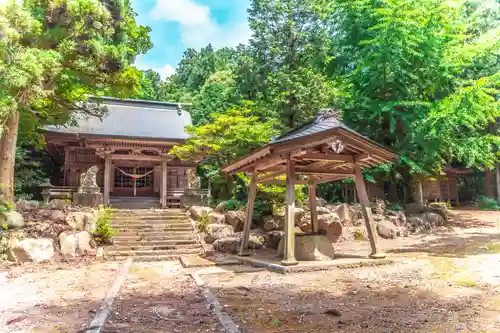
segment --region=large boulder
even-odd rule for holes
[[[71,204],[72,203],[68,200],[64,199],[52,199],[49,204],[49,208],[51,209],[64,210],[68,208]]]
[[[61,254],[64,256],[74,256],[78,254],[82,255],[87,253],[91,251],[91,238],[90,234],[86,231],[82,231],[76,233],[68,232],[64,232],[59,235],[59,241]]]
[[[244,227],[244,225],[246,218],[246,213],[243,211],[230,211],[225,214],[226,222],[228,224],[232,226],[234,231],[237,232],[242,231]]]
[[[225,213],[227,205],[228,204],[227,201],[223,201],[221,202],[215,207],[214,211],[218,213],[223,213],[221,214]]]
[[[199,220],[199,218],[203,215],[207,215],[213,211],[213,209],[209,207],[197,206],[192,206],[191,208],[190,206],[189,213],[190,217],[194,220]]]
[[[224,224],[225,222],[225,216],[224,214],[213,211],[208,214],[208,219],[210,224]]]
[[[16,202],[16,208],[20,210],[29,210],[38,209],[40,205],[38,201],[34,200],[27,200],[21,199]]]
[[[386,220],[382,220],[382,221],[377,222],[376,227],[377,232],[380,237],[387,239],[392,239],[397,237],[398,233],[398,228],[391,222]]]
[[[422,215],[416,215],[408,217],[408,223],[407,225],[410,231],[414,233],[418,233],[427,231],[431,229],[430,225],[425,219]]]
[[[240,245],[241,240],[237,237],[228,237],[224,238],[218,239],[213,243],[213,246],[214,250],[225,253],[230,253],[234,254],[238,252]]]
[[[40,262],[50,260],[52,259],[55,253],[54,250],[54,243],[52,239],[36,239],[28,238],[20,241],[16,241],[12,244],[10,246],[7,251],[8,258],[10,261],[23,262]]]
[[[225,224],[209,224],[207,227],[206,233],[205,240],[206,243],[211,244],[217,240],[218,239],[224,238],[231,237],[234,235],[233,227],[229,225]]]
[[[348,226],[353,225],[355,220],[356,220],[356,215],[354,211],[349,205],[345,204],[340,204],[334,208],[333,213],[335,213],[338,217],[340,221],[343,225]]]
[[[428,212],[424,214],[425,216],[426,221],[434,228],[442,226],[446,224],[446,221],[442,214],[432,212]]]
[[[331,212],[328,208],[319,206],[318,208],[317,206],[317,214],[320,215],[330,214]]]
[[[71,227],[71,229],[75,231],[79,231],[86,230],[86,228],[87,224],[91,224],[94,219],[93,215],[91,213],[83,212],[72,212],[67,215],[66,220],[66,224]]]
[[[266,248],[275,249],[277,249],[279,245],[281,239],[284,235],[284,231],[278,230],[274,230],[266,233],[265,240],[265,244],[264,244]]]
[[[316,199],[318,209],[320,207],[325,207],[327,205],[327,201],[325,199],[318,197]]]
[[[397,226],[402,226],[406,225],[407,221],[407,219],[405,213],[401,211],[396,211],[388,210],[387,213],[387,218]]]
[[[320,230],[325,230],[327,237],[331,243],[336,243],[342,235],[343,227],[337,214],[331,214],[318,216],[318,224]]]
[[[263,219],[263,227],[265,231],[269,231],[280,230],[283,230],[284,220],[282,216],[264,216]]]
[[[301,208],[297,208],[297,206],[294,211],[295,223],[299,222],[305,215],[305,210]]]
[[[61,222],[66,221],[66,215],[63,211],[59,210],[55,210],[51,212],[50,216],[50,220],[56,222]]]
[[[0,213],[0,227],[2,227],[5,225],[10,229],[20,229],[24,227],[25,223],[23,215],[16,211],[7,211],[9,212]]]
[[[373,208],[373,210],[374,214],[378,214],[383,215],[386,209],[386,204],[384,200],[380,199],[376,199],[375,204]]]

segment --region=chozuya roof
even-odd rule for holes
[[[184,128],[192,123],[190,114],[182,109],[181,105],[176,103],[151,101],[131,99],[121,99],[106,97],[92,97],[88,100],[107,106],[108,113],[102,120],[95,117],[77,116],[77,126],[66,127],[64,126],[47,126],[43,129],[48,132],[53,132],[94,136],[106,136],[111,137],[165,139],[183,140],[189,137]]]
[[[267,144],[253,151],[244,157],[223,168],[223,172],[229,173],[233,173],[245,171],[252,169],[259,171],[266,169],[269,165],[276,166],[287,161],[282,157],[289,153],[303,152],[301,153],[307,155],[306,152],[327,154],[332,153],[331,141],[340,141],[342,145],[342,155],[364,156],[363,161],[358,163],[366,167],[370,167],[375,165],[394,161],[396,154],[387,148],[354,131],[341,122],[340,115],[338,111],[331,109],[327,109],[319,112],[315,120],[272,140]],[[307,156],[300,157],[300,153],[297,157],[304,166],[315,159],[308,160]],[[319,164],[315,163],[313,167],[319,167]],[[340,152],[334,152],[338,156]],[[272,159],[272,162],[266,161]],[[315,158],[318,157],[316,153]]]

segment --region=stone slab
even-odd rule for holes
[[[208,267],[215,266],[240,265],[240,261],[237,258],[231,259],[211,260],[197,256],[181,256],[179,260],[183,267],[186,268]]]

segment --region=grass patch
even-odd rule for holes
[[[100,245],[107,245],[112,244],[112,237],[116,234],[116,230],[110,226],[110,222],[113,210],[107,207],[104,207],[99,209],[97,216],[97,223],[95,229],[91,233],[95,241]]]
[[[206,233],[208,224],[210,222],[208,214],[205,212],[203,212],[198,219],[196,225],[198,232],[202,233]]]
[[[470,288],[473,288],[478,286],[478,283],[471,278],[469,277],[465,277],[458,279],[454,280],[454,283],[458,286]]]

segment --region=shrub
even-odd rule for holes
[[[92,235],[97,244],[102,245],[112,244],[111,240],[116,233],[116,230],[110,226],[110,222],[112,211],[110,208],[105,207],[100,209],[98,215],[98,219],[95,230],[92,231]]]
[[[397,205],[392,205],[390,208],[390,210],[394,211],[398,212],[396,211],[401,211],[402,209],[402,207],[401,206],[396,204]]]
[[[482,210],[493,210],[497,211],[500,210],[500,205],[499,207],[498,201],[493,198],[485,196],[481,196],[475,201],[475,206],[479,207]]]
[[[203,212],[198,219],[196,225],[198,232],[202,233],[206,233],[208,224],[209,224],[209,217],[207,213],[205,212]]]
[[[446,210],[451,209],[451,204],[448,202],[433,202],[428,205],[428,206],[434,208],[439,208],[444,209]]]
[[[237,201],[239,200],[232,198],[234,199],[229,199],[226,204],[226,209],[227,211],[231,211],[240,209],[240,208],[245,206],[245,203],[240,202],[242,201]]]

